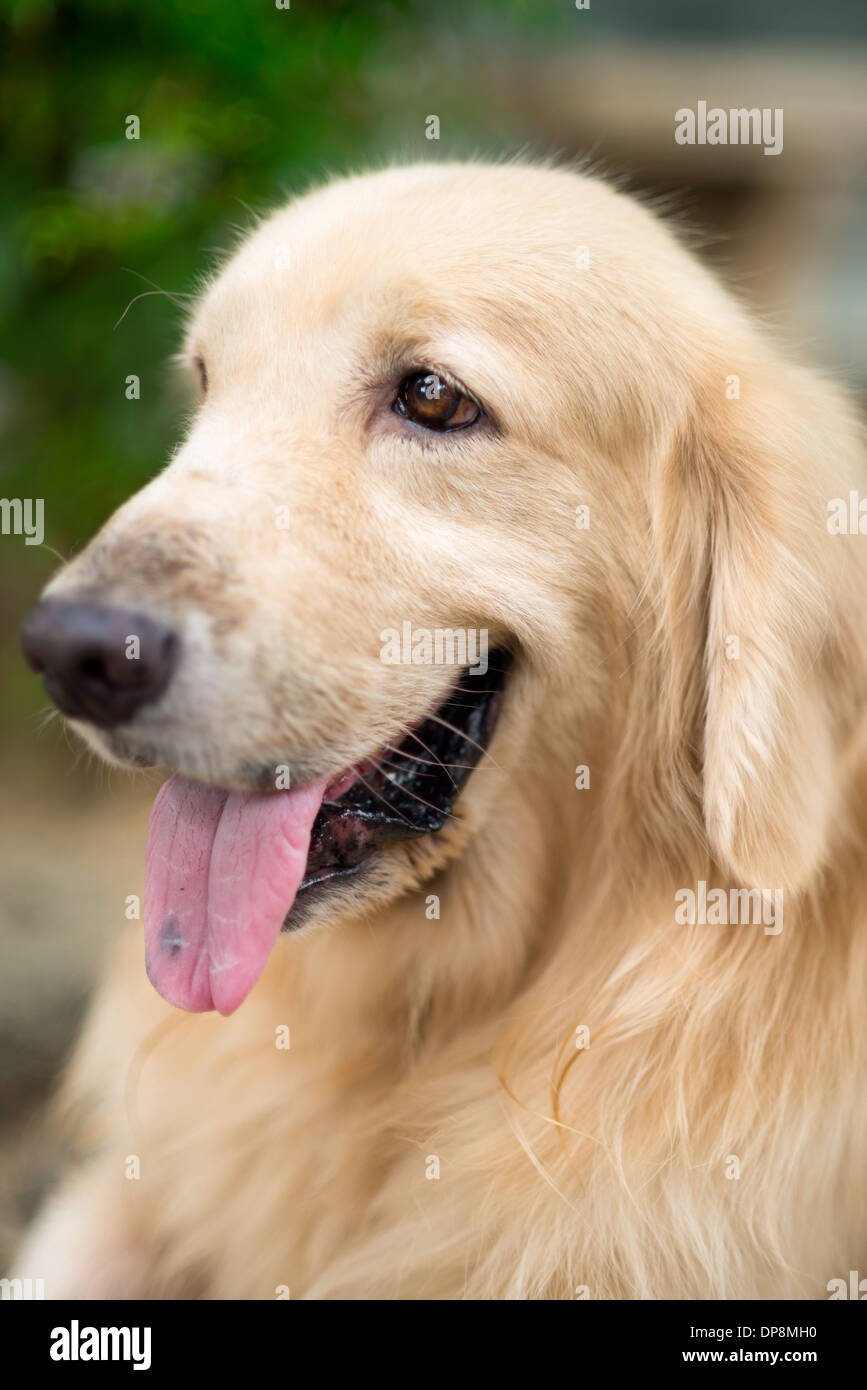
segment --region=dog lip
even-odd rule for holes
[[[398,841],[438,832],[449,818],[456,801],[490,742],[497,720],[504,684],[513,657],[503,648],[493,653],[482,685],[472,685],[478,679],[465,670],[445,700],[431,714],[409,730],[383,767],[384,754],[350,768],[330,785],[313,825],[307,867],[295,902],[284,923],[284,931],[299,925],[298,903],[308,891],[357,873],[378,850]],[[335,798],[332,794],[349,775],[353,779]]]
[[[327,787],[324,800],[329,803],[337,803],[351,788],[359,779],[376,770],[376,757],[366,759],[343,770]]]

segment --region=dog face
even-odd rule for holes
[[[336,774],[426,715],[447,694],[455,673],[435,664],[384,665],[381,632],[389,628],[485,630],[491,647],[519,645],[554,655],[562,642],[562,615],[551,591],[565,590],[576,614],[589,605],[595,566],[574,553],[575,510],[605,478],[604,434],[626,431],[628,414],[645,413],[615,354],[628,351],[629,324],[610,303],[604,325],[574,263],[574,239],[604,219],[611,193],[571,176],[512,169],[438,168],[394,172],[335,185],[278,214],[257,230],[205,294],[189,328],[185,356],[202,396],[188,436],[167,469],[114,517],[85,553],[49,586],[48,596],[124,604],[158,618],[179,636],[179,654],[169,689],[119,726],[81,729],[100,751],[124,760],[165,762],[195,776],[239,789],[272,782],[274,766],[288,759],[300,780]],[[601,399],[626,387],[616,408]],[[549,561],[538,545],[543,535],[554,548]]]
[[[219,800],[181,798],[162,813],[171,843],[266,791],[318,789],[277,835],[307,865],[291,896],[304,920],[396,895],[458,853],[491,815],[542,723],[562,741],[565,770],[575,729],[603,728],[608,745],[625,736],[642,745],[658,811],[648,836],[682,835],[695,804],[720,861],[745,871],[792,776],[782,748],[787,734],[802,740],[824,819],[825,700],[802,658],[827,624],[824,603],[799,575],[804,496],[786,497],[783,470],[807,471],[804,434],[782,414],[791,388],[768,375],[763,347],[729,299],[649,213],[595,181],[558,170],[441,166],[396,170],[332,185],[277,213],[253,233],[204,294],[188,328],[184,357],[200,393],[189,433],[166,470],[121,509],[46,591],[48,633],[30,630],[31,657],[77,728],[99,752],[125,763],[165,763]],[[807,862],[822,836],[803,796],[793,832],[769,837],[792,862]],[[162,891],[152,950],[183,955],[192,938]],[[763,659],[732,671],[722,665],[730,630],[765,646]],[[728,411],[726,375],[736,369],[763,402]],[[773,568],[742,606],[745,582],[759,572],[758,535]],[[793,671],[810,689],[797,714],[781,686]],[[797,578],[798,628],[781,592]],[[298,871],[275,868],[275,902]],[[214,994],[192,987],[186,1005],[209,1008]],[[468,776],[492,746],[484,775]],[[748,808],[753,785],[761,823]],[[767,430],[789,434],[771,447]]]
[[[275,766],[288,761],[299,781],[337,774],[431,712],[451,688],[455,672],[439,664],[384,664],[382,632],[409,621],[414,629],[486,631],[490,649],[521,646],[554,659],[563,646],[562,593],[576,616],[590,611],[601,565],[575,545],[577,505],[605,506],[612,450],[621,447],[633,417],[647,434],[661,397],[670,403],[678,391],[676,375],[663,393],[656,378],[671,358],[667,345],[644,383],[639,353],[651,354],[628,321],[629,281],[605,305],[575,263],[577,236],[624,240],[607,190],[572,176],[513,169],[436,168],[394,172],[335,185],[277,214],[254,233],[205,294],[190,324],[184,356],[201,395],[188,437],[164,472],[116,514],[88,549],[50,585],[46,596],[122,604],[156,618],[178,636],[178,658],[168,689],[118,726],[82,729],[99,750],[125,760],[161,761],[201,779],[240,789],[272,784]],[[640,212],[624,202],[620,218]]]

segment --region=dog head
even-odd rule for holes
[[[859,445],[841,404],[822,384],[783,367],[745,315],[660,222],[633,201],[591,178],[554,169],[443,165],[398,169],[328,185],[261,223],[205,291],[189,323],[183,356],[199,395],[188,433],[167,468],[110,520],[89,547],[53,580],[25,631],[26,653],[73,724],[100,753],[126,764],[165,764],[178,772],[154,808],[146,906],[151,977],[173,1002],[231,1012],[252,984],[279,929],[392,898],[432,875],[501,811],[540,736],[561,747],[564,775],[591,736],[603,779],[599,814],[611,827],[638,818],[646,841],[674,857],[701,843],[729,874],[802,884],[820,862],[832,815],[832,770],[860,680],[849,662],[855,564],[827,535],[826,499],[852,470]]]

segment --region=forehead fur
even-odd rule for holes
[[[506,407],[514,398],[515,373],[538,375],[539,405],[556,412],[566,387],[576,405],[609,420],[641,399],[644,410],[676,401],[680,382],[694,374],[697,338],[710,350],[735,317],[741,334],[745,326],[736,309],[655,216],[602,182],[567,170],[528,166],[419,165],[334,181],[272,215],[250,235],[206,293],[190,328],[189,349],[210,356],[234,353],[242,324],[255,314],[258,326],[252,366],[262,372],[298,353],[298,369],[320,347],[329,355],[345,353],[346,367],[357,372],[374,349],[415,352],[419,360],[473,374],[470,385],[499,397]],[[556,318],[562,349],[553,374],[550,353],[551,316]],[[251,366],[251,344],[245,336],[244,359]],[[650,296],[655,314],[640,311]]]

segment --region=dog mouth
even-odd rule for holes
[[[301,927],[314,904],[339,892],[342,882],[364,874],[388,845],[437,833],[453,815],[454,805],[491,741],[512,656],[500,649],[492,653],[485,674],[464,670],[443,702],[393,746],[333,777],[284,791],[246,794],[217,789],[175,774],[163,785],[153,806],[146,857],[144,922],[147,972],[157,991],[169,1002],[194,1013],[214,1009],[229,1015],[238,1007],[258,979],[280,932]]]
[[[493,654],[484,677],[465,670],[454,689],[436,711],[411,730],[396,747],[353,769],[329,786],[313,825],[306,869],[296,900],[284,921],[284,930],[295,927],[304,895],[337,879],[355,875],[378,849],[394,842],[438,832],[452,814],[454,804],[488,746],[496,723],[511,654],[501,651]]]

